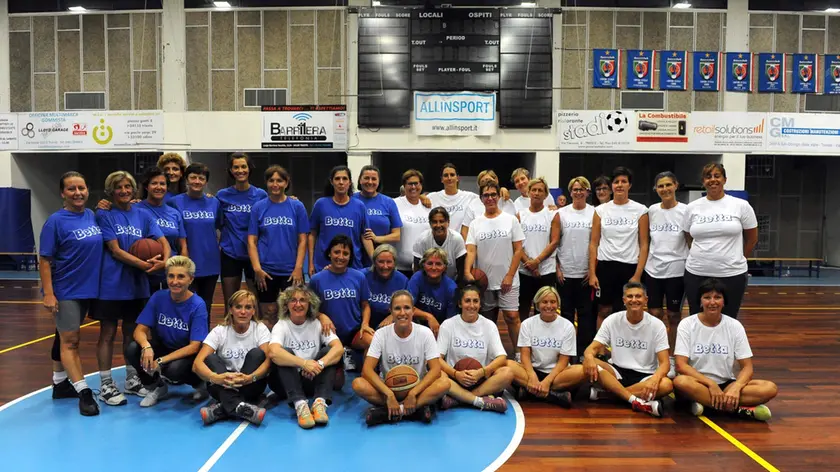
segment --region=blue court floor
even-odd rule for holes
[[[471,408],[457,408],[437,413],[431,424],[408,422],[367,427],[363,416],[369,404],[351,394],[349,377],[343,392],[337,392],[329,409],[330,425],[309,430],[299,429],[293,410],[285,403],[272,406],[260,427],[229,420],[204,427],[198,410],[208,402],[193,403],[189,397],[192,389],[184,386],[170,387],[169,396],[153,408],[140,408],[138,397],[128,396],[128,406],[110,407],[100,403],[100,416],[83,418],[78,412],[77,399],[53,400],[48,387],[0,407],[0,456],[3,470],[106,471],[124,470],[181,471],[295,470],[320,471],[371,471],[397,469],[402,472],[421,471],[472,471],[495,470],[511,455],[518,445],[524,431],[524,417],[518,403],[510,398],[507,413],[481,412]],[[121,389],[124,381],[124,368],[112,371]],[[97,373],[86,377],[94,391],[100,386]]]

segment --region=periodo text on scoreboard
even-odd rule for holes
[[[415,94],[415,120],[421,121],[428,120],[467,121],[495,121],[496,99],[495,94],[472,93],[419,93]]]

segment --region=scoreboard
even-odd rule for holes
[[[413,91],[475,91],[497,93],[501,127],[541,128],[550,127],[552,122],[552,20],[558,9],[522,8],[465,8],[419,9],[376,7],[359,9],[359,93],[359,126],[374,128],[410,126]]]

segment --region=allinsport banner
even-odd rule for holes
[[[279,106],[262,106],[262,130],[261,147],[265,149],[282,148],[347,149],[347,121],[345,105],[279,105]]]
[[[19,113],[17,120],[18,143],[17,148],[21,150],[93,150],[101,148],[122,148],[136,146],[155,146],[164,143],[163,111],[158,110],[145,111],[60,112],[43,112]]]
[[[414,92],[414,126],[415,134],[421,136],[493,136],[496,132],[496,93],[462,92]]]

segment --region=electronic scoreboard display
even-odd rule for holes
[[[497,92],[501,127],[546,128],[552,124],[552,17],[560,10],[533,8],[457,8],[421,9],[374,7],[359,9],[359,126],[374,128],[410,126],[413,91],[464,91]]]

